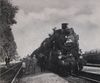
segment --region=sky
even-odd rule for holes
[[[47,37],[49,33],[52,33],[52,30],[54,27],[61,28],[61,23],[65,22],[69,23],[69,27],[73,27],[76,33],[79,34],[79,44],[82,51],[88,51],[92,49],[100,49],[100,36],[99,38],[100,32],[100,0],[11,0],[12,4],[18,6],[19,9],[17,13],[15,18],[17,22],[18,23],[12,26],[12,30],[14,35],[17,46],[17,49],[19,56],[23,57],[27,55],[27,54],[31,54],[35,49],[39,47],[41,42]]]

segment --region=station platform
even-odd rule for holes
[[[44,74],[34,75],[36,76],[32,75],[34,76],[23,77],[19,82],[20,83],[68,83],[68,81],[67,81],[61,77],[53,73],[42,73]]]
[[[100,67],[87,66],[84,66],[82,70],[83,71],[96,74],[100,74]]]

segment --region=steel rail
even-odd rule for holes
[[[22,68],[22,64],[18,71],[15,75],[11,82],[12,83],[14,83],[16,79],[19,74],[19,73]]]
[[[89,81],[91,81],[96,83],[100,83],[100,80],[97,80],[90,77],[84,76],[83,77],[80,73],[80,75],[74,74],[72,74],[72,76],[80,78],[85,79]],[[85,73],[86,73],[86,72],[85,71]],[[90,72],[90,74],[91,74],[91,73]]]
[[[14,66],[9,69],[1,74],[0,77],[2,76],[14,68],[20,64],[18,64]]]
[[[91,81],[98,83],[100,83],[100,81],[90,78],[82,76],[78,76],[81,78]]]

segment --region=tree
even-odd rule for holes
[[[6,52],[4,53],[0,53],[0,57],[3,56],[2,60],[3,59],[4,59],[6,55],[7,56],[8,56],[12,58],[12,56],[13,58],[16,53],[16,49],[17,47],[15,42],[14,39],[11,27],[12,25],[17,23],[15,19],[14,18],[17,12],[18,8],[18,7],[12,5],[10,1],[8,0],[0,0],[0,47],[3,49],[0,49],[0,50],[4,50],[1,52]],[[5,54],[5,56],[3,55]]]
[[[0,18],[2,23],[5,23],[9,25],[15,24],[16,22],[14,18],[15,16],[16,11],[17,13],[18,8],[17,7],[12,5],[9,0],[0,0]]]

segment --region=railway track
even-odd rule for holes
[[[14,65],[7,69],[2,69],[0,74],[0,78],[2,76],[11,70],[17,66],[19,65],[17,64],[15,65]],[[3,70],[3,71],[2,72],[2,70]]]
[[[95,74],[82,71],[76,74],[72,74],[72,76],[84,79],[92,82],[93,83],[100,83],[100,75]]]
[[[16,79],[21,71],[22,67],[22,65],[23,64],[19,63],[15,65],[6,71],[2,73],[1,73],[0,77],[0,81],[4,81],[4,83],[14,83]]]

